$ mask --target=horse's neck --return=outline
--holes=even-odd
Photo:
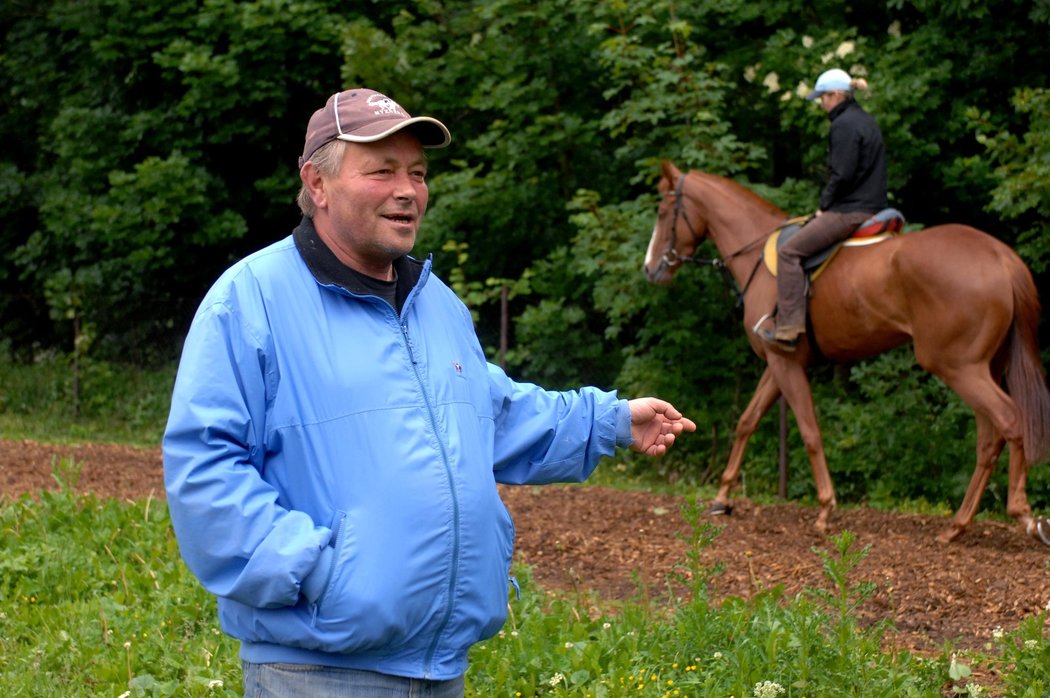
[[[743,276],[750,274],[756,256],[761,255],[764,241],[782,220],[759,199],[753,200],[747,198],[748,192],[728,180],[712,175],[699,175],[692,201],[707,224],[708,236],[719,250],[720,255],[739,282]]]

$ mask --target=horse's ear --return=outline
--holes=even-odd
[[[662,166],[662,173],[664,177],[670,181],[674,181],[679,177],[680,173],[677,167],[668,160],[663,160],[661,164]]]

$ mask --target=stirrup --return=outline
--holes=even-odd
[[[772,317],[773,313],[766,313],[760,317],[753,327],[751,331],[757,334],[759,332],[759,328],[764,322]]]
[[[790,341],[777,338],[774,332],[768,329],[763,328],[755,330],[755,334],[766,343],[788,351],[795,351],[800,341],[799,337]]]

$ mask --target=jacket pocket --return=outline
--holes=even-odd
[[[500,500],[497,506],[495,534],[499,563],[498,568],[493,571],[494,577],[489,584],[479,585],[488,591],[480,602],[481,608],[486,610],[479,619],[483,622],[479,629],[479,636],[473,640],[485,639],[494,635],[499,631],[505,622],[508,608],[508,595],[515,584],[511,576],[511,569],[515,535],[514,522]]]
[[[418,634],[433,623],[436,609],[433,601],[439,597],[441,574],[432,574],[439,567],[435,561],[415,559],[410,551],[420,543],[410,533],[397,540],[383,539],[384,533],[375,529],[383,524],[372,519],[356,522],[351,514],[342,514],[334,543],[334,561],[328,583],[312,608],[310,621],[315,639],[326,652],[358,653],[381,650],[390,651],[411,643]]]

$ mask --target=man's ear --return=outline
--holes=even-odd
[[[324,179],[312,162],[309,161],[303,165],[300,171],[300,177],[305,189],[317,208],[327,208],[327,191]]]

